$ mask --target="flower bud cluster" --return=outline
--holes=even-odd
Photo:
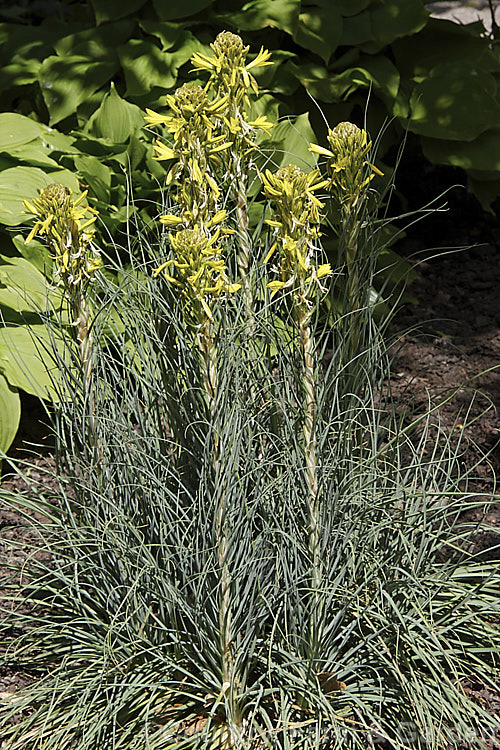
[[[328,178],[328,189],[337,199],[341,206],[352,208],[363,194],[366,188],[376,174],[382,175],[379,169],[365,159],[372,147],[366,131],[349,122],[341,122],[334,129],[330,129],[327,138],[330,149],[311,143],[309,151],[327,158],[326,165],[326,170]]]
[[[28,212],[36,217],[36,221],[26,241],[31,241],[36,234],[44,235],[55,262],[58,280],[68,289],[87,283],[101,263],[98,252],[92,242],[95,232],[93,226],[97,217],[97,211],[83,204],[87,192],[82,193],[75,202],[70,188],[54,183],[44,188],[33,202],[24,201],[24,205]]]
[[[245,62],[249,47],[244,47],[241,38],[228,32],[221,32],[211,46],[215,54],[212,58],[197,52],[192,59],[195,71],[208,70],[212,74],[205,88],[193,83],[184,84],[172,95],[167,95],[168,113],[164,116],[147,109],[146,123],[165,127],[171,139],[168,145],[158,139],[155,149],[157,159],[171,162],[167,177],[167,184],[177,181],[179,188],[175,199],[180,211],[160,217],[161,222],[172,230],[169,236],[174,257],[159,268],[170,282],[180,287],[184,296],[199,302],[205,315],[211,318],[210,299],[239,289],[241,285],[229,283],[220,243],[221,238],[235,231],[224,226],[227,216],[221,205],[221,186],[235,161],[241,164],[241,154],[255,145],[251,135],[256,130],[268,130],[270,125],[264,116],[250,123],[240,104],[248,101],[247,90],[259,91],[250,69],[268,64],[269,53],[262,50],[253,62]]]
[[[262,174],[263,192],[272,202],[274,211],[273,218],[266,221],[274,230],[274,242],[264,262],[268,262],[278,248],[280,253],[280,271],[281,279],[270,282],[268,286],[273,294],[285,288],[290,288],[303,295],[312,290],[314,284],[331,273],[330,264],[315,265],[314,260],[317,253],[317,241],[321,234],[319,230],[321,218],[319,211],[324,205],[313,193],[326,186],[328,181],[322,180],[319,170],[304,171],[294,164],[279,169],[274,174],[269,170]]]

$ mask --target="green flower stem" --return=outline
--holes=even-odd
[[[320,592],[323,578],[323,566],[321,558],[320,545],[319,495],[316,428],[315,360],[314,344],[310,326],[311,312],[306,301],[301,301],[296,306],[295,313],[299,334],[303,368],[303,377],[302,382],[304,417],[302,427],[306,473],[308,516],[308,541],[311,564],[311,591],[312,599],[311,606],[310,633],[311,655],[315,652],[320,640],[322,623],[321,602]]]
[[[226,518],[226,504],[223,495],[218,504],[216,515],[216,535],[217,561],[220,574],[219,621],[221,642],[223,691],[233,686],[231,647],[232,619],[231,615],[230,584],[231,580],[229,568],[227,561],[228,545],[228,538]],[[216,426],[217,417],[216,404],[218,387],[217,366],[217,347],[214,339],[211,321],[206,315],[201,323],[198,335],[198,344],[202,357],[203,379],[212,429]],[[213,432],[213,453],[212,458],[214,474],[214,482],[216,486],[220,470],[221,450],[219,433],[216,428]]]

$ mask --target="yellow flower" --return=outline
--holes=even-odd
[[[33,202],[24,201],[24,205],[28,212],[34,215],[37,219],[27,239],[29,243],[37,233],[47,238],[47,243],[55,261],[59,278],[67,288],[89,281],[92,275],[101,264],[101,259],[92,242],[95,232],[92,226],[96,222],[97,211],[83,204],[88,191],[83,192],[75,201],[70,189],[60,184],[53,183],[44,188]]]
[[[309,151],[327,158],[326,169],[329,178],[328,187],[338,198],[341,203],[352,204],[377,173],[382,176],[382,172],[365,158],[371,149],[371,142],[366,131],[349,122],[342,122],[333,129],[329,130],[327,138],[331,149],[315,144],[310,144]],[[367,175],[365,167],[371,170]]]
[[[221,92],[229,96],[238,105],[246,96],[246,92],[250,87],[256,95],[258,91],[258,85],[250,71],[257,68],[274,64],[270,61],[271,53],[262,47],[254,60],[248,63],[246,62],[249,46],[244,46],[241,37],[230,32],[224,31],[219,34],[211,45],[214,55],[210,57],[202,53],[195,53],[191,59],[194,71],[205,70],[210,72],[212,81],[218,86]]]
[[[212,234],[204,231],[196,225],[194,229],[188,228],[169,235],[174,257],[155,270],[155,276],[164,271],[166,280],[180,288],[185,298],[192,301],[198,301],[206,315],[211,319],[212,315],[210,307],[211,302],[222,294],[234,293],[240,288],[240,284],[230,283],[227,277],[225,261],[222,256],[222,247],[217,244],[222,232],[220,227]],[[221,211],[217,218],[219,223],[225,218],[225,212]]]

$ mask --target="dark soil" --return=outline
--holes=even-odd
[[[404,305],[391,327],[390,334],[395,338],[392,386],[394,396],[413,408],[426,408],[451,393],[456,394],[440,410],[440,425],[447,432],[462,431],[468,441],[468,450],[464,459],[475,477],[470,488],[488,499],[495,493],[495,473],[500,476],[500,315],[500,227],[494,215],[483,212],[475,199],[463,188],[456,188],[447,195],[448,210],[421,221],[395,249],[414,263],[419,277],[410,290],[419,303]],[[427,166],[422,173],[422,161],[412,166],[410,158],[398,183],[403,195],[412,194],[413,205],[402,207],[407,210],[423,205],[431,196],[464,179],[460,172]],[[15,458],[22,456],[27,443],[40,443],[44,446],[32,461],[31,477],[37,481],[37,469],[52,465],[51,448],[46,439],[45,414],[34,399],[27,397],[24,404],[21,430],[11,453]],[[25,520],[11,511],[0,511],[0,538],[16,538],[21,544],[18,554],[27,554],[32,533]],[[493,714],[500,715],[500,696],[491,692],[482,684],[472,682],[464,687],[474,699]],[[0,701],[34,678],[29,674],[7,671],[0,667]],[[500,529],[483,535],[476,541],[488,559],[500,558]],[[500,527],[500,503],[488,507],[486,519],[491,527]],[[8,473],[5,465],[2,486],[8,489],[22,488],[23,480]],[[500,737],[486,742],[488,750],[500,749]],[[7,571],[2,565],[4,550],[0,541],[0,576]],[[456,744],[453,748],[469,748],[473,746]],[[489,458],[477,464],[485,453]]]

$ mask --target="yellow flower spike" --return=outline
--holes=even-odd
[[[326,165],[326,171],[329,178],[328,185],[329,190],[334,193],[340,202],[349,206],[365,189],[375,174],[383,175],[375,166],[365,159],[371,148],[371,142],[366,131],[349,122],[341,122],[333,130],[329,130],[327,138],[330,149],[325,148],[316,144],[310,144],[309,151],[327,158]],[[365,166],[371,170],[372,174],[367,177]]]
[[[271,60],[270,62],[271,53],[262,47],[256,58],[246,66],[246,69],[249,70],[256,67],[262,67],[275,64]]]
[[[75,200],[70,189],[62,185],[54,183],[44,188],[33,202],[24,201],[25,208],[37,219],[28,236],[27,243],[37,234],[45,236],[57,269],[58,279],[68,290],[79,284],[86,284],[101,264],[97,251],[91,245],[95,231],[92,227],[96,222],[97,211],[83,204],[87,194],[86,190]]]

